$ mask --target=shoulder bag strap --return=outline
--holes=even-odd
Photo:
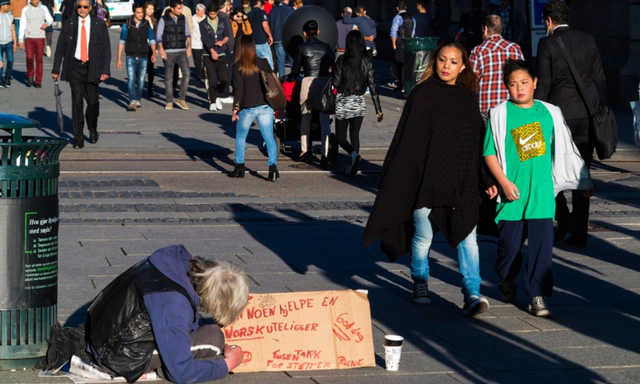
[[[575,82],[580,93],[583,101],[591,117],[594,116],[595,113],[593,109],[587,101],[587,94],[581,79],[576,68],[573,60],[570,56],[568,51],[560,36],[554,36],[554,38],[560,47],[564,57],[568,64]]]

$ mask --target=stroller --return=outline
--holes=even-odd
[[[300,103],[300,92],[301,80],[290,81],[284,80],[282,84],[287,104],[284,109],[276,111],[276,117],[274,121],[274,134],[276,141],[278,147],[282,153],[289,154],[293,153],[293,142],[299,143],[301,138],[300,129],[301,118]],[[316,111],[312,111],[311,128],[309,139],[310,143],[309,147],[312,148],[312,141],[321,141],[321,132],[319,120],[319,113]],[[329,137],[329,160],[334,160],[338,150],[337,140],[333,132]]]

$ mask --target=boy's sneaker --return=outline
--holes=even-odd
[[[551,312],[547,307],[542,296],[533,297],[532,302],[528,306],[527,310],[531,315],[539,317],[551,317]]]
[[[6,78],[5,76],[4,83],[4,87],[9,88],[11,87],[11,77],[7,76]]]
[[[185,100],[176,99],[176,101],[175,101],[178,106],[179,107],[184,110],[189,110],[189,108]]]
[[[136,106],[135,102],[132,102],[128,105],[127,110],[130,111],[136,111]]]
[[[517,294],[517,287],[515,283],[511,280],[504,280],[499,283],[499,290],[505,302],[510,303],[514,302]]]
[[[216,107],[218,110],[222,110],[223,108],[222,102],[220,98],[218,96],[215,101]]]
[[[431,300],[428,289],[428,283],[414,283],[413,299],[416,304],[420,304],[425,305],[431,303]]]
[[[215,103],[210,103],[209,107],[209,111],[217,111],[218,109]]]
[[[487,299],[483,297],[479,297],[474,295],[473,296],[465,297],[465,303],[463,309],[463,316],[474,316],[486,312],[489,308],[489,304]]]

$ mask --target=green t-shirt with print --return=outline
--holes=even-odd
[[[507,165],[507,178],[516,185],[520,194],[519,200],[508,201],[503,197],[502,202],[498,204],[496,222],[502,220],[517,221],[525,219],[534,219],[555,218],[555,197],[552,172],[553,135],[554,129],[552,117],[547,108],[537,100],[531,108],[522,108],[511,102],[507,103],[507,131],[505,139],[505,157]],[[488,121],[484,143],[483,156],[496,155],[490,121]]]

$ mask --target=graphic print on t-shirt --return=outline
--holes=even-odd
[[[521,162],[546,154],[546,146],[542,128],[539,122],[535,122],[533,123],[527,124],[511,130],[511,133]]]

